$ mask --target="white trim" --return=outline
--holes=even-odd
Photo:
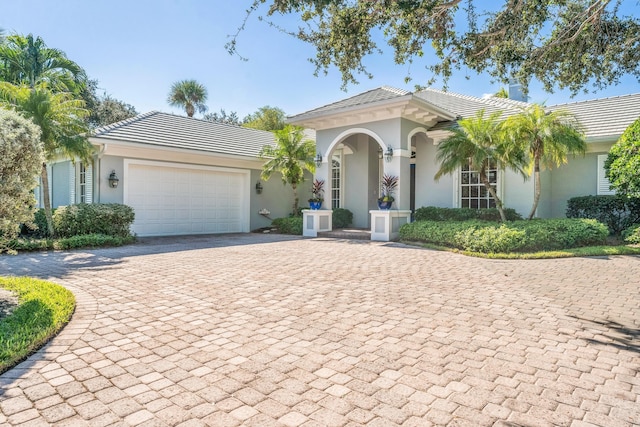
[[[606,160],[608,156],[607,154],[602,154],[597,156],[597,186],[596,190],[598,195],[615,195],[617,191],[610,189],[610,181],[606,176],[606,172],[604,166]]]
[[[374,132],[368,129],[364,128],[351,128],[340,133],[331,143],[326,151],[327,153],[331,153],[336,145],[338,144],[348,137],[354,134],[365,134],[369,136],[375,140],[380,145],[384,152],[389,147],[384,142],[381,137]],[[323,159],[323,163],[326,162],[326,155]]]
[[[171,162],[154,161],[130,159],[124,159],[123,164],[123,175],[121,181],[123,189],[123,204],[129,204],[128,172],[130,165],[140,165],[162,167],[169,167],[183,169],[211,171],[233,173],[243,176],[243,184],[242,205],[241,210],[242,214],[241,223],[241,232],[250,232],[250,217],[251,171],[246,169],[240,169],[201,165],[187,164]]]

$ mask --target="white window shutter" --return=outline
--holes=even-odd
[[[93,184],[92,180],[93,176],[93,169],[91,164],[87,164],[85,171],[85,203],[90,204],[94,201],[92,201]]]
[[[606,176],[604,165],[608,155],[597,155],[597,195],[612,195],[616,194],[614,190],[610,189],[610,182]]]
[[[49,196],[49,200],[52,208],[54,206],[53,203],[53,186],[52,173],[53,165],[47,165],[46,168],[47,172],[48,190]],[[43,196],[43,208],[44,206],[44,194]]]
[[[69,164],[69,205],[75,204],[76,200],[76,164],[74,161],[70,161]]]

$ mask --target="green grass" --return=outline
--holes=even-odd
[[[425,248],[452,252],[480,258],[493,259],[546,259],[576,257],[591,257],[602,256],[625,255],[640,255],[640,245],[636,245],[594,246],[560,250],[532,252],[528,253],[485,253],[466,251],[448,247],[419,242],[403,241],[404,243]]]
[[[67,324],[71,317],[75,308],[75,299],[72,293],[63,287],[53,283],[30,278],[0,277],[0,287],[12,291],[18,296],[19,304],[9,316],[0,319],[0,373],[4,372],[27,357],[47,342]]]

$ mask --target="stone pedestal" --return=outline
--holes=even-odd
[[[317,237],[317,232],[332,231],[332,210],[322,210],[324,209],[314,210],[306,209],[302,210],[303,216],[303,236],[308,237]]]
[[[399,239],[399,228],[404,224],[410,222],[411,214],[410,210],[370,210],[371,222],[371,241],[391,241]]]

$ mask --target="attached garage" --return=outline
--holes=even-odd
[[[133,230],[138,236],[155,236],[244,232],[249,232],[249,185],[250,171],[242,170],[158,162],[125,160],[124,193],[124,203],[133,207],[136,214]]]

